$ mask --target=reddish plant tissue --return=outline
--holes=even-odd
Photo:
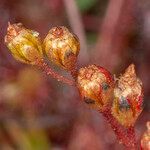
[[[116,135],[118,141],[123,144],[128,148],[133,148],[133,150],[136,146],[136,141],[134,127],[132,126],[128,128],[125,127],[120,124],[114,117],[111,112],[109,108],[107,109],[102,113],[104,117],[111,126]]]
[[[106,69],[102,67],[95,65],[91,65],[78,69],[76,68],[77,58],[80,48],[80,44],[78,38],[73,34],[65,27],[54,27],[50,30],[45,39],[43,43],[41,41],[37,32],[24,28],[22,24],[15,24],[11,25],[9,24],[6,37],[5,38],[5,42],[10,51],[14,57],[16,59],[24,63],[31,64],[37,66],[49,75],[56,79],[65,83],[69,85],[73,85],[78,89],[82,99],[90,108],[98,110],[101,113],[111,126],[115,133],[119,142],[123,144],[128,148],[132,149],[136,149],[136,139],[135,135],[134,128],[135,123],[139,116],[142,111],[143,97],[143,90],[142,83],[139,78],[137,78],[134,65],[132,64],[127,68],[124,74],[120,76],[118,80],[114,80],[113,75]],[[43,56],[44,51],[45,51],[49,60],[60,67],[72,73],[73,81],[59,74],[52,70],[45,60]],[[146,132],[141,143],[143,147],[146,145],[147,134]],[[44,44],[44,50],[42,44]],[[149,128],[148,131],[149,134]]]
[[[148,121],[147,124],[147,129],[143,135],[141,141],[141,149],[144,150],[150,150],[150,121]]]

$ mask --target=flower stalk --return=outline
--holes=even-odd
[[[74,81],[67,78],[57,73],[49,67],[47,63],[42,59],[41,60],[37,60],[35,64],[35,65],[45,72],[48,76],[49,75],[58,81],[69,85],[71,86],[75,86],[75,82]]]
[[[136,141],[134,127],[132,126],[128,128],[123,127],[113,116],[111,112],[111,108],[107,108],[107,109],[104,110],[106,111],[101,112],[103,116],[107,121],[110,125],[114,132],[116,136],[118,141],[123,144],[126,148],[134,150],[132,149],[136,149]]]

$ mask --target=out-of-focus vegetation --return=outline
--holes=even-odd
[[[76,0],[76,2],[80,10],[84,12],[84,11],[88,11],[89,10],[96,5],[96,4],[98,0]]]
[[[62,84],[47,76],[37,69],[27,65],[19,63],[11,57],[4,43],[4,38],[8,21],[12,23],[21,22],[28,28],[34,29],[41,33],[43,39],[50,28],[57,25],[67,26],[71,31],[73,28],[70,21],[66,5],[64,0],[1,0],[0,7],[0,83],[0,150],[67,150],[113,150],[123,149],[123,147],[117,143],[113,132],[107,123],[98,112],[88,109],[84,104],[80,102],[80,97],[75,88]],[[122,72],[130,63],[135,63],[137,72],[140,77],[144,85],[144,110],[136,124],[137,137],[139,141],[146,128],[145,125],[150,118],[150,105],[149,101],[150,95],[150,71],[149,67],[150,63],[149,59],[150,55],[150,0],[144,0],[140,1],[134,0],[76,0],[77,5],[85,34],[82,38],[87,41],[87,49],[83,49],[89,58],[86,58],[81,52],[79,59],[79,67],[88,64],[96,63],[104,67],[118,75],[118,72]],[[62,74],[66,74],[64,71],[52,66]]]

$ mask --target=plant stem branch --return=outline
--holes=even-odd
[[[75,81],[76,81],[78,73],[77,75],[77,69],[75,68],[76,69],[72,69],[70,72],[71,75]]]
[[[38,58],[35,64],[37,66],[42,70],[48,75],[52,76],[54,78],[58,80],[56,81],[60,81],[71,86],[74,86],[75,84],[75,82],[57,73],[49,67],[47,63],[42,59],[40,61]]]
[[[112,116],[111,112],[111,108],[107,108],[109,109],[104,110],[102,113],[104,117],[108,122],[111,126],[117,137],[118,141],[126,146],[126,148],[134,150],[136,147],[136,141],[135,136],[134,127],[126,128],[120,125],[116,119]]]

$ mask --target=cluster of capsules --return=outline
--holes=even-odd
[[[142,82],[137,77],[135,72],[135,68],[133,64],[131,64],[125,71],[125,73],[118,78],[119,79],[114,80],[112,75],[105,69],[101,67],[95,65],[91,65],[87,67],[79,69],[77,84],[83,100],[89,106],[98,110],[102,112],[106,110],[107,109],[111,109],[111,112],[115,119],[122,125],[126,127],[129,127],[134,125],[143,108],[143,93]]]
[[[119,79],[115,80],[109,71],[102,67],[95,65],[90,65],[86,67],[80,68],[77,72],[75,80],[76,84],[83,101],[91,108],[95,109],[102,112],[109,108],[112,114],[121,125],[128,127],[133,125],[142,111],[143,95],[142,83],[137,77],[135,71],[134,65],[132,63],[126,70],[124,74],[119,77]],[[58,27],[54,27],[50,29],[46,37],[42,43],[38,32],[31,30],[27,29],[20,23],[17,24],[8,24],[7,33],[5,37],[5,42],[8,48],[11,52],[14,58],[24,63],[35,65],[40,59],[43,59],[43,54],[45,54],[51,62],[68,71],[72,70],[76,67],[77,57],[79,53],[80,48],[80,44],[78,39],[76,35],[72,34],[67,28],[62,26]]]
[[[51,61],[63,68],[67,70],[70,70],[75,66],[78,53],[79,53],[80,47],[79,41],[77,37],[73,34],[71,34],[67,28],[63,26],[58,27],[54,27],[51,29],[49,31],[43,42],[42,41],[40,37],[38,32],[31,30],[25,28],[22,23],[12,24],[8,23],[7,33],[5,37],[5,42],[8,48],[11,52],[15,59],[20,61],[24,63],[35,65],[37,61],[43,59],[43,54],[46,53],[46,54],[50,61]]]

